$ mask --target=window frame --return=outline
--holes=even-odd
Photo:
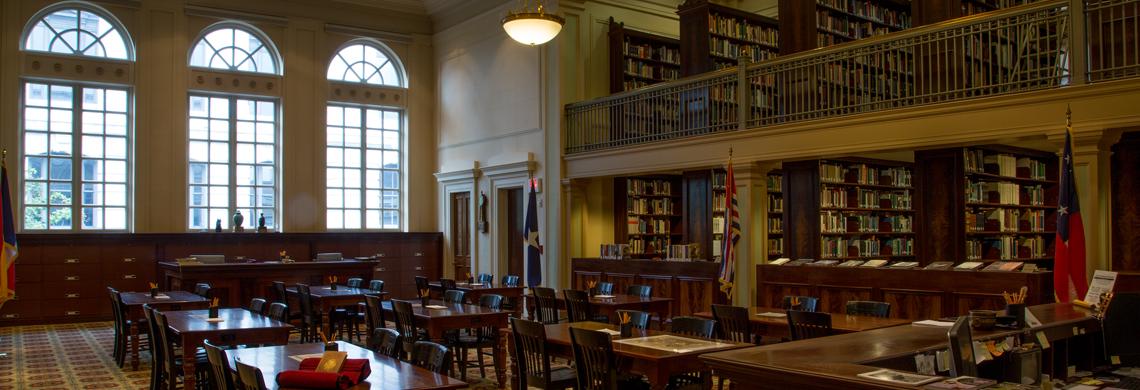
[[[242,21],[232,20],[224,20],[210,25],[202,29],[196,37],[190,42],[186,56],[186,64],[189,69],[212,72],[220,72],[260,76],[271,76],[283,77],[285,69],[284,60],[279,51],[276,44],[265,32],[253,25]],[[234,29],[241,30],[259,39],[272,60],[274,67],[274,72],[260,72],[235,69],[226,69],[195,65],[191,63],[192,56],[199,43],[204,41],[207,35],[216,31],[225,29]]]
[[[325,134],[322,148],[325,153],[324,176],[323,188],[325,197],[323,218],[325,229],[329,231],[354,232],[403,232],[407,225],[407,152],[407,109],[400,107],[374,105],[328,100],[325,104]],[[332,147],[328,143],[328,119],[327,114],[328,108],[336,106],[342,109],[347,108],[355,108],[361,110],[361,146],[356,149],[361,151],[361,184],[358,188],[361,192],[361,203],[359,207],[353,208],[344,207],[330,208],[327,193],[329,189],[348,189],[344,186],[336,187],[328,187],[327,169],[338,168],[344,169],[343,165],[339,167],[332,167],[328,165],[327,148]],[[375,190],[380,191],[379,208],[370,209],[379,211],[383,226],[383,211],[396,211],[398,218],[397,228],[368,228],[366,218],[368,209],[366,193],[369,189],[366,184],[367,166],[367,133],[366,117],[368,109],[384,111],[395,111],[399,116],[399,127],[396,131],[399,135],[397,154],[399,165],[399,169],[376,168],[380,173],[380,187]],[[361,228],[333,228],[328,226],[328,215],[330,210],[361,210]],[[398,175],[398,186],[396,190],[399,197],[398,205],[395,209],[383,207],[383,171],[396,171]],[[381,147],[372,150],[383,152],[392,150]],[[348,149],[347,145],[338,147],[342,149]],[[391,131],[383,128],[375,130]],[[346,128],[342,125],[337,127]]]
[[[22,233],[49,234],[68,234],[85,233],[89,234],[126,233],[134,231],[135,201],[134,191],[135,185],[135,158],[137,154],[135,148],[135,88],[131,85],[110,84],[86,81],[28,77],[21,77],[19,81],[18,138],[19,171],[17,180],[19,209],[18,213],[19,221],[17,225]],[[72,204],[68,206],[72,212],[71,228],[66,229],[52,229],[49,220],[46,229],[27,229],[26,224],[26,209],[30,206],[25,202],[27,188],[26,169],[26,133],[25,110],[27,109],[26,90],[28,84],[44,84],[50,86],[67,86],[73,89],[71,114],[72,124],[72,154],[69,158],[71,162],[72,177],[70,181],[72,190]],[[82,224],[82,210],[84,206],[82,200],[82,134],[83,95],[81,91],[85,88],[111,89],[124,90],[127,94],[126,115],[126,159],[125,202],[124,207],[126,221],[124,229],[83,229]],[[50,198],[50,187],[46,193]],[[44,207],[51,207],[50,203]]]
[[[206,90],[189,90],[186,95],[187,111],[186,121],[187,129],[185,140],[188,155],[185,162],[186,176],[184,191],[186,195],[186,228],[188,232],[202,232],[191,226],[189,211],[198,208],[211,209],[211,206],[200,207],[191,205],[190,188],[196,184],[190,183],[191,174],[190,167],[193,162],[189,156],[190,141],[189,124],[190,120],[196,118],[190,116],[190,101],[192,97],[217,98],[226,99],[230,114],[226,121],[228,129],[227,136],[227,168],[228,174],[226,187],[228,199],[226,225],[225,231],[232,231],[232,215],[241,208],[237,205],[237,168],[239,164],[236,159],[237,151],[237,126],[238,120],[236,110],[238,100],[270,101],[274,103],[274,183],[272,187],[274,191],[274,226],[268,230],[274,232],[282,232],[282,184],[283,130],[281,121],[283,117],[281,97],[232,93]],[[244,215],[243,227],[250,231],[256,231],[258,216]],[[212,231],[215,227],[207,221],[205,230]],[[264,207],[252,206],[248,209],[269,209]],[[266,187],[254,185],[250,188]],[[207,168],[211,162],[206,161]],[[210,184],[203,185],[208,188]]]
[[[391,48],[378,40],[367,38],[356,38],[348,41],[341,45],[333,52],[331,57],[327,60],[324,74],[327,81],[332,82],[341,83],[379,88],[391,88],[408,89],[409,82],[405,66],[402,61]],[[387,57],[389,63],[391,63],[396,73],[399,82],[397,85],[381,84],[371,84],[366,81],[349,81],[342,79],[332,79],[328,78],[328,73],[333,62],[342,57],[340,53],[348,48],[359,45],[368,46],[375,48]],[[351,68],[352,64],[348,64],[347,61],[343,61]]]
[[[84,1],[68,0],[49,5],[32,15],[26,22],[20,35],[19,50],[23,52],[91,59],[96,61],[125,62],[134,63],[136,59],[136,49],[133,38],[124,24],[112,13],[99,5]],[[65,53],[27,49],[27,39],[36,25],[49,15],[68,9],[74,9],[78,11],[90,12],[100,17],[110,23],[113,29],[117,31],[123,40],[127,55],[125,59],[72,53]]]

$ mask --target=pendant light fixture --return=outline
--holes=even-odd
[[[544,44],[557,36],[565,22],[562,17],[545,12],[542,0],[536,0],[536,5],[534,9],[529,8],[529,0],[522,0],[522,8],[515,12],[510,12],[502,20],[502,27],[512,39],[520,43],[533,46]]]

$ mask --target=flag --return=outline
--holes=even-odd
[[[0,253],[0,306],[15,296],[15,261],[18,255],[18,251],[11,198],[9,188],[10,188],[7,173],[6,162],[0,162],[0,191],[2,191],[2,219],[0,219],[0,227],[3,233],[3,244]]]
[[[529,192],[524,227],[524,238],[526,242],[527,278],[527,285],[530,287],[541,285],[542,280],[541,257],[543,250],[539,240],[537,206],[536,195],[533,183],[528,182]]]
[[[1083,299],[1088,289],[1086,274],[1085,240],[1078,196],[1074,179],[1073,161],[1070,125],[1066,130],[1066,136],[1060,171],[1060,190],[1057,216],[1054,264],[1054,288],[1057,302],[1068,302],[1073,299]]]
[[[725,201],[725,210],[726,214],[724,231],[725,237],[722,250],[722,260],[719,277],[721,291],[730,296],[734,287],[735,261],[735,247],[741,236],[739,212],[737,203],[734,177],[731,158],[731,153],[727,168],[725,188],[726,192]]]

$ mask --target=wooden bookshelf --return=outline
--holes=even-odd
[[[711,3],[707,0],[687,0],[678,8],[681,30],[682,75],[686,76],[698,74],[738,65],[738,57],[744,53],[753,63],[776,57],[779,53],[779,24],[775,19],[717,4]]]
[[[726,189],[727,170],[718,168],[712,170],[710,191],[711,195],[711,214],[710,218],[711,228],[711,242],[708,247],[710,252],[708,258],[714,261],[721,261],[723,257],[723,247],[725,228],[725,223],[727,218],[726,207],[727,187]]]
[[[632,29],[610,17],[609,32],[609,48],[611,75],[611,93],[617,93],[676,79],[680,76],[681,68],[680,41],[676,39]]]
[[[925,261],[1014,261],[1031,262],[1043,268],[1051,268],[1055,232],[1057,199],[1057,158],[1053,153],[999,145],[916,151],[916,186],[924,195],[917,201],[923,220],[917,232],[922,244],[919,257]]]
[[[784,256],[784,221],[783,214],[784,210],[783,193],[783,172],[779,170],[775,170],[767,173],[767,206],[766,210],[767,230],[767,260],[771,261]]]
[[[669,245],[680,244],[684,238],[681,175],[655,175],[653,176],[619,177],[614,179],[615,243],[628,243],[632,258],[666,258]]]
[[[682,238],[687,243],[699,245],[699,258],[710,261],[718,261],[721,257],[724,222],[724,204],[726,171],[722,168],[714,168],[685,171],[682,175],[682,183],[683,191],[682,195],[684,234]]]
[[[780,35],[786,39],[781,41],[780,54],[789,54],[833,45],[911,28],[910,2],[903,0],[817,0],[813,1],[799,0],[779,0],[780,18]]]
[[[915,211],[912,205],[914,190],[911,184],[913,165],[905,162],[860,158],[839,158],[783,163],[785,211],[782,216],[786,246],[784,257],[829,260],[865,260],[870,259],[913,260],[915,256],[916,238],[914,231]]]

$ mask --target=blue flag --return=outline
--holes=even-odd
[[[529,287],[541,285],[542,281],[541,258],[543,250],[539,242],[538,217],[536,195],[533,184],[527,184],[530,189],[527,205],[524,227],[524,240],[526,240],[527,279],[526,282]]]

